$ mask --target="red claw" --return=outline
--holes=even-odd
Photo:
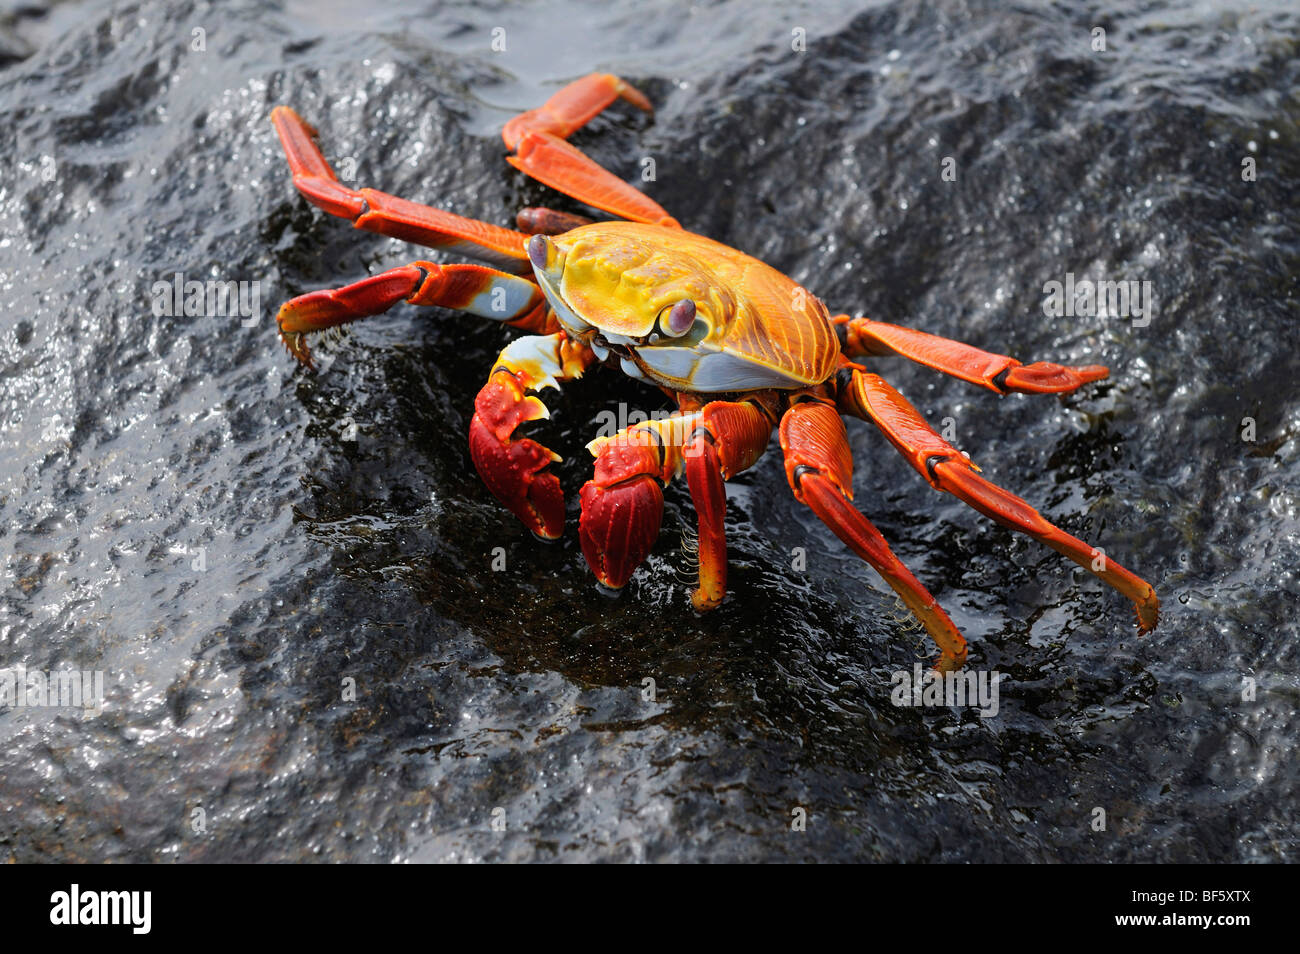
[[[657,479],[643,475],[606,488],[593,481],[586,482],[581,493],[580,541],[585,558],[600,582],[611,589],[621,589],[648,555],[658,535],[663,511],[663,494]]]
[[[529,438],[514,438],[514,430],[523,423],[546,417],[546,409],[536,397],[526,396],[525,389],[514,375],[502,372],[494,374],[478,395],[469,434],[471,456],[481,477],[492,493],[536,535],[546,539],[558,539],[563,531],[565,512],[563,492],[557,477],[546,469],[557,457],[548,449]]]

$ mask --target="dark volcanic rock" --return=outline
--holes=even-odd
[[[643,3],[388,9],[330,4],[67,4],[0,12],[0,342],[0,550],[9,574],[0,611],[0,668],[100,670],[107,681],[102,712],[0,708],[0,857],[33,860],[1296,860],[1297,566],[1300,562],[1299,232],[1300,17],[1292,3],[1142,4],[1142,11],[906,0],[762,15],[740,2],[656,11]],[[426,255],[319,213],[294,193],[267,115],[287,102],[319,127],[327,156],[354,160],[357,182],[502,225],[525,203],[582,211],[504,164],[500,123],[595,68],[629,77],[660,106],[653,119],[616,107],[574,140],[629,180],[654,156],[658,179],[644,187],[689,227],[748,250],[809,285],[833,308],[915,326],[1023,358],[1110,365],[1111,379],[1064,398],[999,397],[892,359],[877,366],[996,480],[1154,583],[1165,604],[1160,629],[1137,639],[1128,604],[1056,554],[931,491],[868,426],[852,426],[859,503],[972,640],[972,668],[1004,672],[998,716],[890,705],[890,675],[930,652],[878,579],[787,494],[778,453],[730,485],[731,599],[707,619],[690,612],[682,538],[694,523],[684,486],[671,487],[660,545],[617,603],[597,596],[572,530],[558,546],[536,544],[477,481],[464,441],[474,395],[509,333],[469,317],[403,306],[318,346],[322,373],[299,370],[275,340],[273,313],[282,300]],[[655,394],[613,374],[596,374],[548,401],[572,515],[602,411],[661,407]],[[1151,281],[1153,319],[1045,316],[1044,285],[1067,276]],[[180,271],[186,279],[257,282],[261,320],[155,315],[150,291]]]

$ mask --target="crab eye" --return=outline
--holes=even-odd
[[[696,315],[696,306],[693,300],[686,299],[678,302],[669,308],[666,315],[661,314],[659,322],[660,329],[664,334],[675,338],[684,335],[693,325]]]
[[[542,269],[546,267],[548,256],[548,240],[542,235],[538,234],[533,236],[528,243],[527,252],[530,260],[536,268]]]

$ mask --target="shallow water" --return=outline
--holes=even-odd
[[[399,11],[306,1],[292,4],[0,4],[0,228],[0,549],[8,572],[0,619],[0,668],[102,670],[107,684],[103,711],[0,708],[0,858],[34,860],[1296,860],[1297,561],[1300,554],[1299,15],[1291,3],[1012,4],[976,2],[661,6],[653,4],[410,5]],[[731,598],[708,618],[690,612],[682,540],[694,522],[684,486],[670,487],[660,545],[617,602],[597,595],[576,543],[576,491],[591,467],[583,447],[610,408],[657,409],[651,392],[604,372],[549,398],[572,521],[561,544],[537,544],[477,481],[464,441],[474,395],[510,333],[472,318],[403,306],[318,346],[322,373],[299,370],[275,340],[273,311],[283,299],[421,257],[424,252],[320,214],[294,193],[267,114],[287,102],[320,128],[327,156],[355,159],[357,182],[504,225],[523,204],[569,204],[504,164],[499,125],[568,81],[597,68],[627,76],[658,104],[653,120],[618,107],[574,138],[601,163],[632,180],[653,156],[658,178],[644,187],[689,227],[752,252],[812,287],[831,307],[912,325],[1026,359],[1109,364],[1112,378],[1068,397],[999,397],[892,359],[878,367],[996,480],[1154,583],[1165,604],[1160,628],[1138,639],[1127,602],[1057,555],[930,490],[870,427],[851,424],[858,502],[972,641],[971,667],[1002,672],[999,712],[892,706],[889,676],[931,653],[880,581],[789,496],[775,452],[730,485]],[[1043,284],[1066,275],[1150,280],[1157,304],[1149,325],[1115,317],[1044,317]],[[150,289],[180,270],[187,279],[259,282],[261,319],[154,316]]]

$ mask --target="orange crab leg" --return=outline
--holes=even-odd
[[[1139,631],[1145,633],[1157,626],[1160,603],[1152,586],[1091,546],[1057,528],[1022,499],[980,477],[975,466],[932,429],[906,399],[879,376],[855,370],[838,400],[842,412],[873,421],[906,459],[936,489],[949,492],[973,508],[1010,529],[1024,533],[1048,545],[1099,577],[1134,603]]]
[[[712,402],[702,407],[684,452],[686,474],[698,520],[699,587],[692,593],[692,604],[697,611],[705,611],[719,605],[725,596],[727,576],[727,552],[724,525],[726,501],[723,481],[751,467],[766,449],[772,430],[772,420],[752,402]]]
[[[547,302],[537,285],[523,278],[482,266],[466,265],[441,266],[427,261],[418,261],[361,280],[341,288],[316,291],[295,298],[281,306],[277,316],[281,337],[292,354],[308,367],[314,366],[303,336],[384,312],[399,302],[456,309],[533,331],[548,327]]]
[[[279,106],[272,111],[272,120],[288,160],[296,188],[308,200],[330,214],[353,220],[356,227],[434,248],[468,255],[518,274],[529,274],[531,270],[524,248],[528,235],[408,201],[371,188],[355,190],[341,183],[315,143],[316,131],[289,107]]]
[[[526,207],[516,214],[516,222],[520,231],[530,236],[535,234],[552,235],[559,235],[583,225],[591,224],[594,220],[586,217],[543,207]]]
[[[563,492],[558,479],[548,468],[562,458],[534,440],[514,434],[525,423],[549,417],[549,412],[534,392],[578,378],[596,359],[592,350],[559,332],[544,336],[526,336],[515,340],[501,353],[489,379],[477,396],[469,434],[470,456],[488,489],[540,539],[557,539],[563,531],[565,513]]]
[[[556,93],[541,107],[527,111],[513,118],[504,125],[502,135],[507,148],[515,151],[521,138],[529,132],[545,133],[564,139],[579,129],[619,98],[648,113],[653,112],[653,106],[645,96],[632,86],[614,75],[593,73],[571,83]]]
[[[516,116],[505,125],[502,135],[505,145],[515,154],[506,158],[509,163],[533,178],[586,204],[632,221],[677,227],[678,223],[657,203],[599,165],[565,139],[616,100],[620,98],[647,112],[652,112],[652,105],[640,92],[612,74],[591,74],[568,85],[553,96],[541,107]]]
[[[1106,378],[1110,370],[1100,365],[1073,367],[1046,362],[1025,365],[1010,357],[983,351],[966,344],[912,329],[862,318],[839,315],[832,319],[841,330],[845,354],[850,356],[897,354],[926,366],[1001,394],[1012,392],[1035,393],[1059,393],[1072,391],[1084,384]]]
[[[852,462],[844,424],[834,407],[821,399],[810,399],[793,404],[782,418],[779,433],[785,457],[786,476],[797,500],[807,505],[853,551],[873,566],[919,620],[942,651],[935,667],[941,670],[959,669],[967,656],[966,642],[956,627],[931,594],[895,556],[878,530],[851,503]]]

